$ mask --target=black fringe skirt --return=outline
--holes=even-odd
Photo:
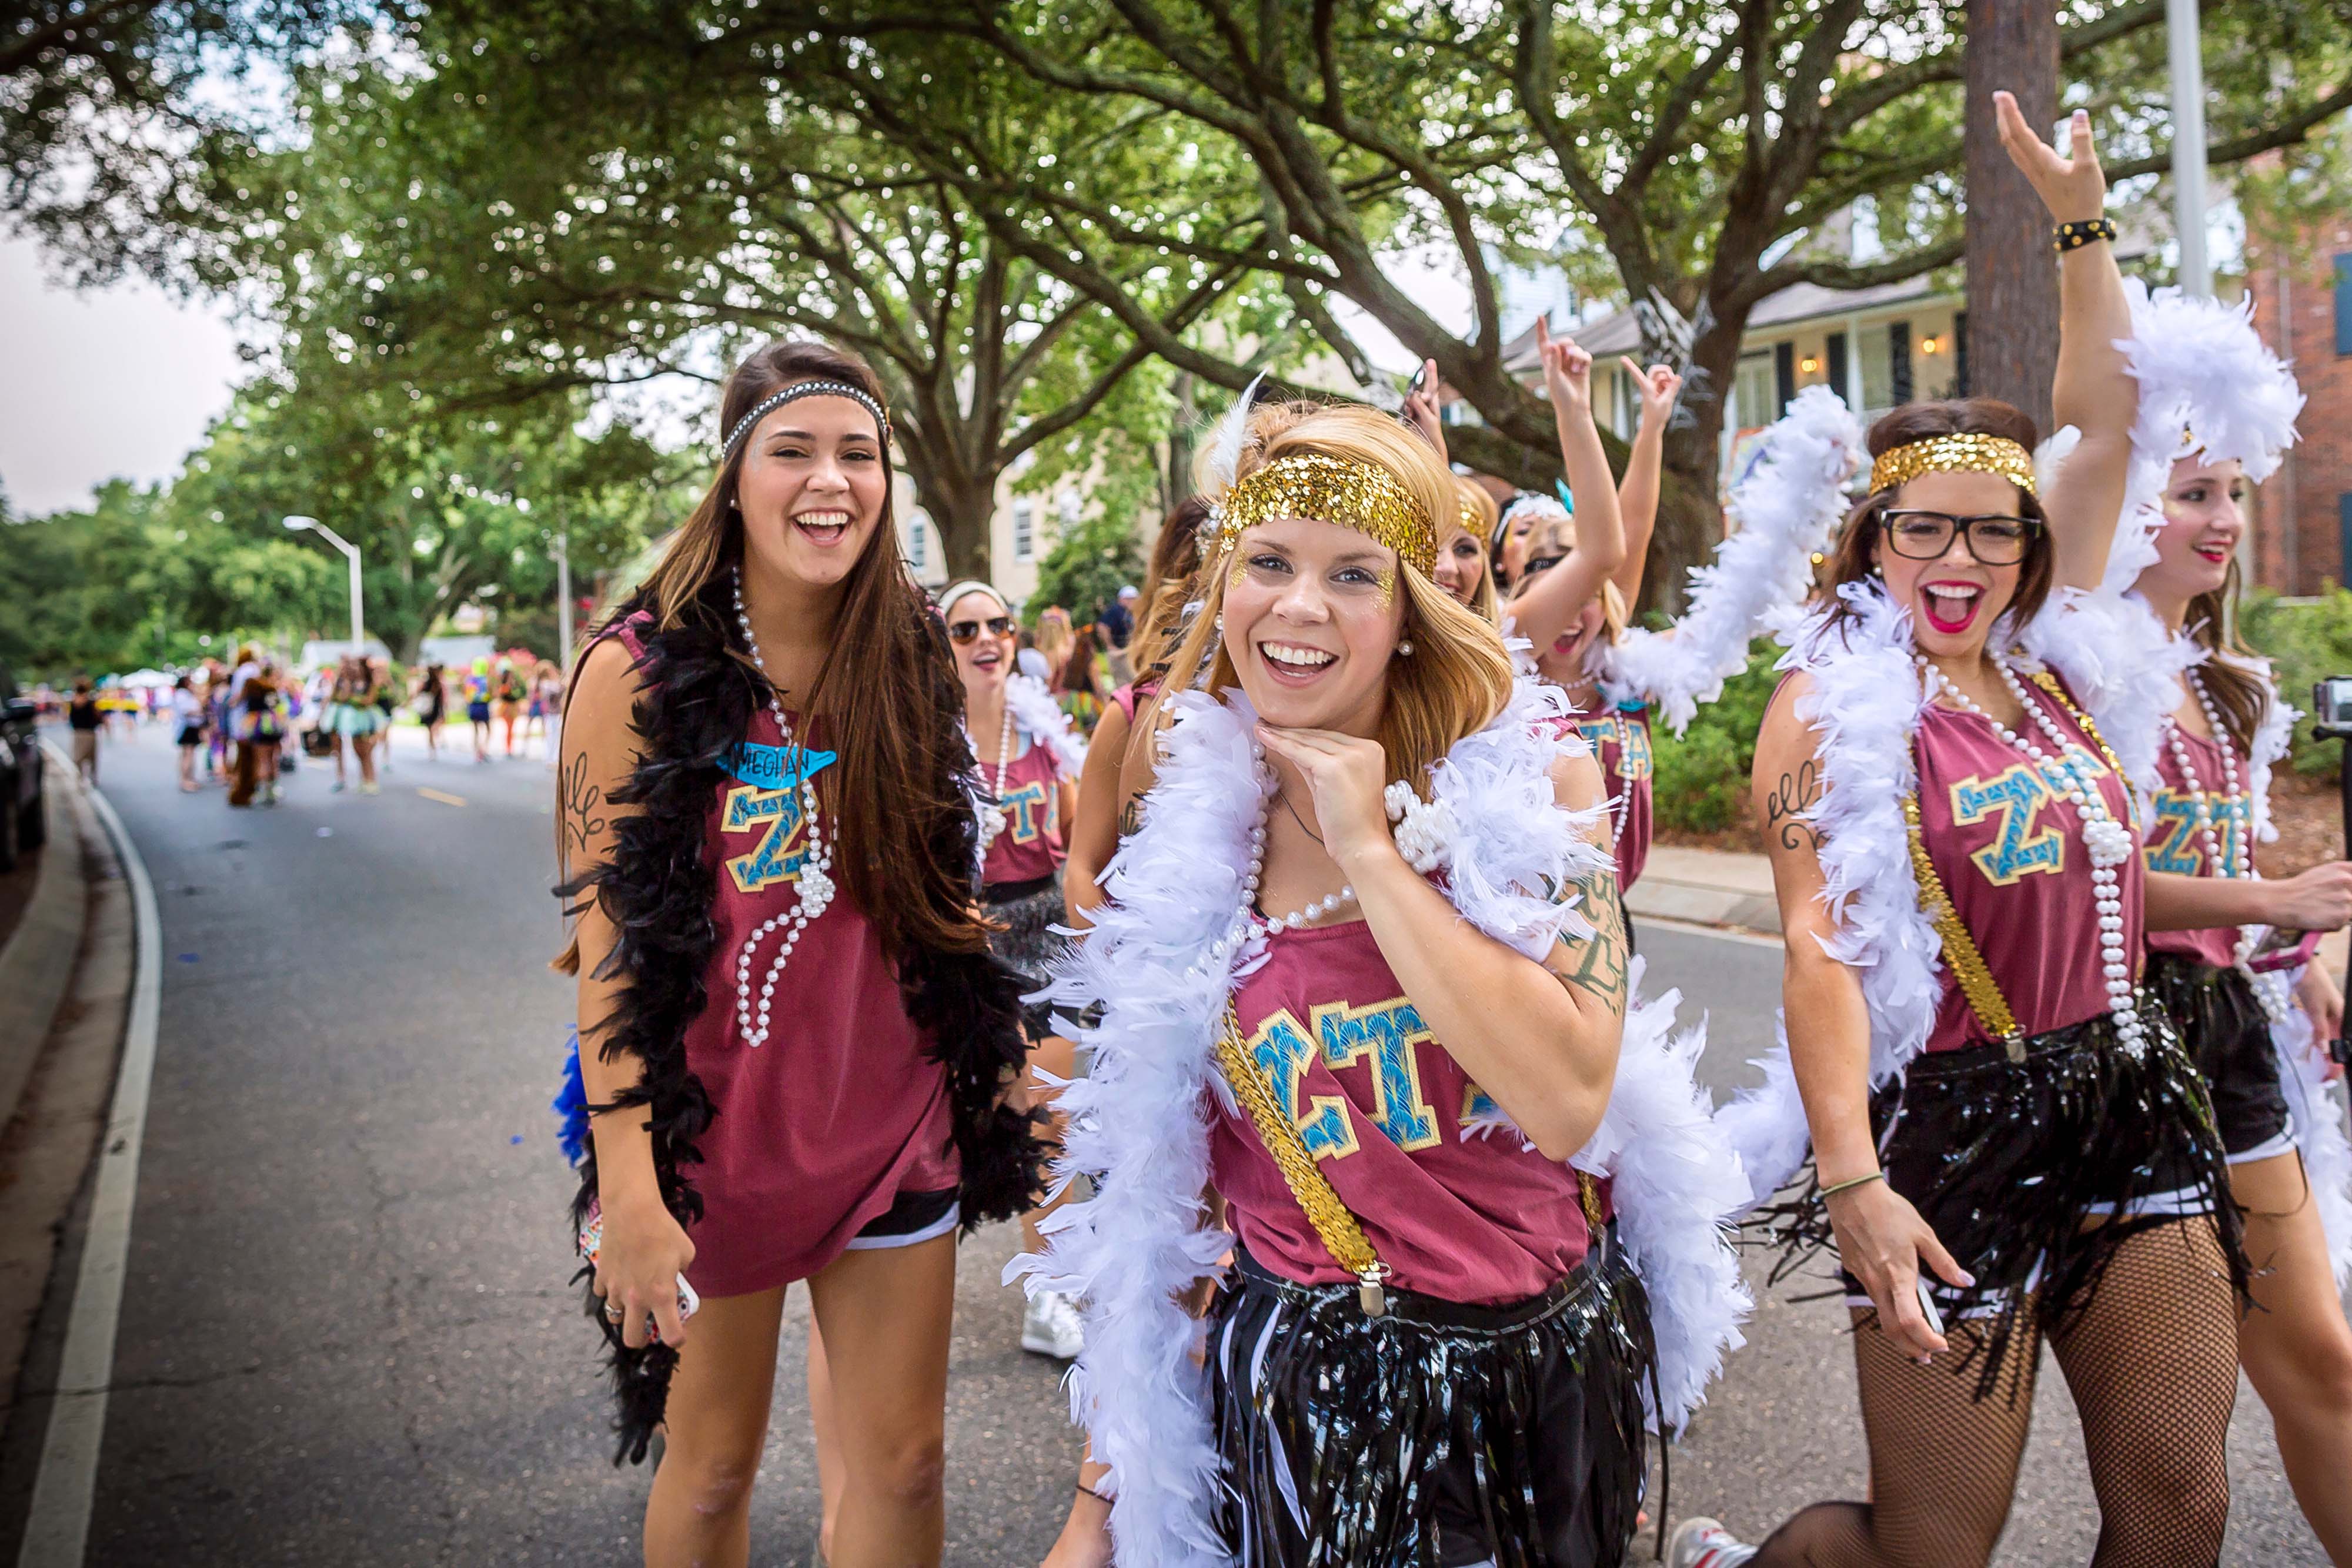
[[[1225,1480],[1220,1529],[1235,1560],[1253,1568],[1458,1568],[1491,1561],[1504,1568],[1600,1568],[1622,1562],[1635,1528],[1645,1477],[1643,1385],[1655,1361],[1647,1301],[1639,1282],[1605,1235],[1579,1270],[1542,1295],[1504,1307],[1471,1307],[1391,1289],[1386,1316],[1366,1317],[1355,1286],[1304,1287],[1273,1276],[1241,1251],[1209,1318],[1211,1397]]]
[[[2137,1057],[2122,1048],[2111,1013],[2022,1040],[2016,1053],[2001,1043],[1917,1056],[1902,1077],[1872,1095],[1872,1125],[1889,1186],[1911,1202],[1975,1283],[1961,1289],[1929,1281],[1945,1321],[1990,1320],[1975,1396],[1994,1395],[2011,1336],[2028,1313],[2044,1330],[2059,1325],[2087,1301],[2118,1245],[2135,1234],[2192,1216],[2217,1226],[2241,1301],[2249,1286],[2238,1210],[2229,1202],[2227,1168],[2206,1091],[2163,1011],[2144,998],[2145,1051]],[[1751,1219],[1782,1252],[1773,1281],[1836,1244],[1811,1169],[1797,1190]],[[1847,1296],[1864,1298],[1860,1281],[1844,1275]]]
[[[990,935],[990,948],[996,957],[1024,978],[1026,989],[1044,986],[1051,964],[1064,953],[1070,940],[1051,928],[1065,919],[1065,907],[1059,873],[1027,881],[983,887],[982,898],[994,930]],[[1054,1032],[1047,1003],[1023,1003],[1024,1024],[1032,1042]]]

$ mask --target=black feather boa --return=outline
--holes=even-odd
[[[639,1082],[594,1112],[641,1105],[646,1110],[662,1199],[682,1225],[698,1221],[704,1206],[689,1173],[699,1161],[697,1141],[719,1111],[687,1062],[684,1037],[709,1000],[704,977],[716,949],[716,855],[703,831],[729,754],[746,738],[760,695],[752,672],[730,653],[719,578],[674,631],[644,631],[634,726],[645,742],[637,768],[613,800],[640,809],[617,820],[613,856],[556,889],[573,913],[593,898],[618,935],[598,974],[625,982],[603,1027],[583,1032],[610,1061],[632,1055],[643,1062]],[[1036,1115],[1001,1104],[1003,1085],[1025,1062],[1017,977],[983,950],[964,954],[910,945],[897,962],[903,1003],[946,1071],[961,1170],[963,1230],[1020,1213],[1035,1201],[1044,1154]],[[642,1463],[663,1414],[677,1353],[663,1344],[630,1349],[590,1288],[583,1306],[605,1342],[616,1400],[616,1462]],[[971,810],[938,812],[928,843],[941,863],[976,868],[978,823]],[[968,801],[976,790],[973,759],[960,726],[950,726],[932,798]],[[957,713],[963,698],[937,616],[925,615],[934,701]],[[572,1209],[575,1231],[597,1196],[597,1166],[591,1139]]]

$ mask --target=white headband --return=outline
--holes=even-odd
[[[979,592],[986,595],[995,601],[1001,609],[1009,612],[1009,601],[990,584],[975,580],[965,580],[950,585],[934,601],[942,618],[955,601],[969,593]]]
[[[817,379],[791,383],[771,395],[750,411],[728,434],[721,446],[721,464],[730,459],[740,444],[765,415],[791,402],[808,396],[835,396],[847,398],[863,405],[876,419],[880,438],[887,446],[889,434],[889,422],[884,408],[866,391],[851,383],[829,379]]]

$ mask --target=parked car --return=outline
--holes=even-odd
[[[0,663],[0,873],[14,869],[20,850],[39,847],[46,836],[43,758],[36,727],[40,707],[28,695],[20,692],[11,670]]]

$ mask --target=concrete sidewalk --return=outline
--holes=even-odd
[[[1741,929],[1777,936],[1781,928],[1769,862],[1762,854],[1687,848],[1654,843],[1638,882],[1625,895],[1626,907],[1633,916],[1669,919],[1695,925]]]

